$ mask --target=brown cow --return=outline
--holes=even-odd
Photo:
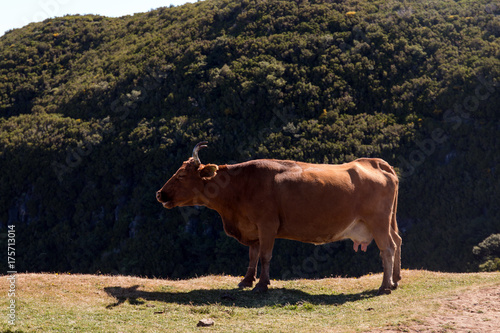
[[[293,161],[264,159],[229,165],[201,164],[198,154],[200,148],[206,147],[206,141],[195,145],[192,157],[188,159],[157,193],[157,200],[169,209],[179,206],[201,205],[217,211],[221,216],[226,233],[249,247],[250,265],[244,278],[239,284],[240,288],[252,286],[255,280],[259,258],[261,263],[261,275],[254,291],[266,291],[269,283],[269,267],[275,238],[289,239],[316,244],[322,244],[347,239],[353,240],[355,251],[360,246],[364,252],[373,239],[380,250],[384,272],[379,294],[389,293],[396,288],[400,279],[400,252],[402,240],[398,234],[396,218],[398,187],[398,178],[392,167],[382,159],[372,158],[361,158],[349,163],[338,165],[312,164]]]

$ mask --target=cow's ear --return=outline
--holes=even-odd
[[[208,164],[199,169],[199,173],[202,178],[211,178],[215,176],[216,175],[218,170],[218,166],[214,164]]]

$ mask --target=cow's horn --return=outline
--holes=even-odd
[[[202,148],[206,148],[207,146],[208,141],[204,141],[197,143],[193,150],[192,156],[197,165],[200,165],[201,163],[201,162],[198,155],[198,151]]]

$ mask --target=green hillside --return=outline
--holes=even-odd
[[[340,163],[364,156],[384,158],[398,169],[401,179],[398,219],[403,238],[403,267],[449,271],[471,271],[479,267],[471,248],[500,229],[500,112],[500,1],[424,1],[295,1],[207,0],[178,7],[167,7],[128,17],[70,16],[52,19],[8,32],[0,40],[0,231],[4,236],[8,225],[16,225],[17,271],[68,271],[82,273],[102,272],[176,278],[207,274],[242,274],[247,266],[247,249],[225,235],[218,214],[207,209],[186,208],[167,211],[156,202],[155,193],[188,156],[196,142],[207,140],[210,146],[200,154],[203,162],[223,164],[258,158],[283,158],[322,163]],[[359,275],[382,270],[375,245],[367,253],[355,254],[348,241],[319,247],[284,240],[276,242],[270,278]]]

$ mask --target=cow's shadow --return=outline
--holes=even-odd
[[[358,293],[348,294],[310,294],[301,290],[282,288],[272,288],[268,291],[264,293],[256,293],[248,289],[205,289],[193,290],[188,292],[164,291],[148,291],[140,290],[140,285],[136,285],[129,287],[104,287],[106,293],[116,299],[116,302],[108,305],[107,308],[113,308],[127,302],[134,305],[141,305],[145,304],[149,301],[154,301],[198,306],[210,304],[218,304],[228,306],[234,306],[248,308],[256,308],[268,306],[281,306],[300,305],[307,302],[316,305],[341,305],[345,303],[358,301],[376,296],[378,290],[369,290]]]

